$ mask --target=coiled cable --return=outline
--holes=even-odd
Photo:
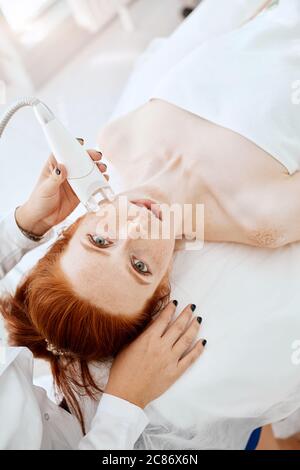
[[[0,120],[0,139],[6,127],[10,120],[17,111],[21,108],[28,106],[33,106],[39,103],[41,101],[36,98],[32,97],[26,97],[12,104],[4,114]]]

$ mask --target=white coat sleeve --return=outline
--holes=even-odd
[[[132,449],[136,441],[148,423],[148,419],[142,409],[126,401],[111,395],[103,394],[90,430],[83,439],[79,423],[74,416],[66,412],[48,398],[44,389],[33,384],[33,355],[27,348],[4,347],[0,356],[0,417],[0,449],[52,449],[61,450],[66,449],[97,450]]]
[[[15,220],[14,211],[5,217],[0,219],[0,280],[16,265],[27,252],[35,248],[41,244],[49,240],[53,235],[53,230],[51,230],[38,242],[32,241],[25,237],[19,229]]]
[[[144,430],[148,423],[148,418],[142,409],[135,405],[123,399],[104,393],[101,400],[92,423],[91,429],[80,443],[79,448],[81,450],[129,450],[133,449],[135,443]]]

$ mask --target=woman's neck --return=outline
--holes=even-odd
[[[154,200],[160,203],[185,205],[183,204],[193,203],[194,200],[193,189],[190,183],[191,177],[191,173],[184,163],[182,156],[181,155],[171,158],[166,161],[164,166],[160,167],[154,174],[153,170],[153,166],[140,177],[136,185],[132,187],[132,181],[131,184],[131,188],[126,189],[126,194],[133,194],[139,197],[146,197]]]
[[[196,230],[195,217],[197,210],[197,202],[200,203],[199,186],[199,178],[196,177],[194,165],[189,161],[189,165],[181,155],[178,155],[173,157],[169,157],[156,173],[153,174],[153,165],[149,170],[144,172],[137,185],[123,193],[131,200],[145,198],[164,205],[170,211],[174,211],[177,209],[181,210],[182,223],[177,221],[175,231],[177,236],[189,236]]]

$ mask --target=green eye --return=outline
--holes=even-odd
[[[150,272],[147,265],[141,260],[137,259],[133,259],[132,262],[133,265],[135,269],[139,272],[143,274],[150,274]]]
[[[92,235],[88,234],[89,238],[93,244],[99,247],[106,247],[112,244],[111,243],[108,239],[100,235]]]

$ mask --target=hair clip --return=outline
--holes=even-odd
[[[46,349],[54,355],[57,356],[64,356],[68,353],[66,351],[56,348],[55,346],[46,339],[45,340],[47,344]]]

